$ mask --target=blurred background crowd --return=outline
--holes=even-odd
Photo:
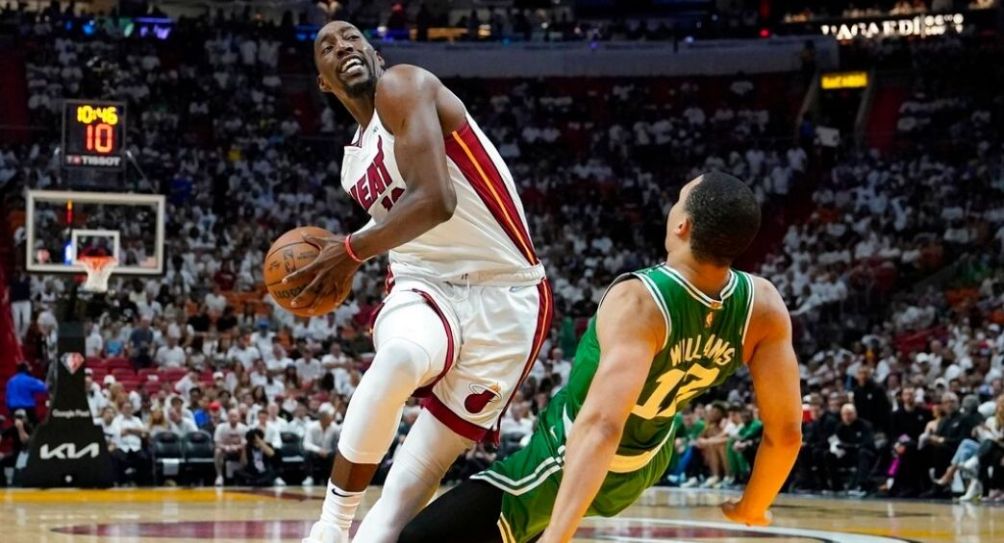
[[[747,179],[764,208],[764,230],[739,265],[776,283],[792,312],[804,394],[804,446],[788,490],[997,500],[1004,491],[1004,99],[1004,43],[995,35],[969,34],[916,41],[850,42],[841,49],[842,67],[887,70],[895,84],[883,94],[871,145],[830,144],[819,129],[838,122],[838,112],[799,114],[814,68],[811,44],[803,52],[803,73],[688,77],[447,80],[498,147],[518,183],[535,244],[555,291],[556,319],[538,361],[504,418],[499,446],[478,446],[455,464],[447,478],[463,478],[517,448],[533,430],[535,416],[563,384],[574,364],[576,342],[609,282],[620,273],[656,263],[663,257],[664,218],[684,182],[713,168]],[[338,186],[341,147],[355,128],[338,106],[308,104],[295,82],[311,69],[310,41],[296,39],[292,13],[277,24],[238,14],[179,19],[167,41],[125,35],[108,19],[79,18],[51,7],[36,11],[6,5],[0,23],[25,53],[31,125],[57,127],[62,97],[98,96],[127,102],[132,122],[128,143],[146,171],[133,189],[168,195],[166,274],[153,278],[112,278],[104,307],[86,321],[87,399],[115,460],[120,484],[149,484],[183,479],[157,458],[179,444],[203,449],[205,483],[263,485],[324,482],[347,403],[373,357],[369,326],[384,289],[385,261],[371,260],[357,274],[351,299],[331,314],[304,320],[277,308],[262,289],[261,261],[274,236],[296,225],[313,224],[335,232],[349,232],[366,221]],[[681,413],[676,457],[664,484],[713,487],[741,485],[749,473],[761,430],[749,377],[743,371]],[[596,27],[563,8],[483,11],[444,24],[434,2],[401,4],[329,1],[298,19],[350,17],[377,37],[397,28],[423,36],[423,26],[489,27],[492,39],[668,39],[681,34],[619,20]],[[26,361],[5,385],[2,462],[9,477],[46,407],[42,393],[57,355],[58,302],[76,287],[69,277],[27,274],[15,264],[8,291]],[[61,188],[54,131],[40,131],[29,143],[0,146],[0,186],[6,209],[24,208],[24,189]],[[885,14],[939,11],[959,2],[786,2],[785,20],[835,16],[867,4]],[[722,24],[756,29],[763,17],[750,2],[719,2]],[[399,428],[402,439],[420,408],[410,403]],[[23,227],[9,232],[16,254],[25,254]]]

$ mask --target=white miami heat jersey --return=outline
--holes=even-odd
[[[457,204],[453,216],[415,239],[390,251],[391,272],[395,275],[421,275],[448,281],[491,281],[490,277],[518,276],[521,281],[542,279],[544,274],[530,238],[522,205],[510,172],[495,148],[468,114],[463,126],[445,138],[448,172],[457,197]],[[408,188],[399,171],[394,154],[394,137],[382,124],[375,111],[368,127],[357,129],[353,145],[346,147],[341,172],[341,186],[379,223],[383,220]]]

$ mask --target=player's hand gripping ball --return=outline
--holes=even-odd
[[[308,226],[292,229],[276,239],[270,248],[264,262],[264,279],[269,293],[280,306],[301,317],[309,317],[329,313],[342,303],[350,292],[352,278],[359,265],[346,254],[344,246],[344,236],[336,235],[318,227]]]

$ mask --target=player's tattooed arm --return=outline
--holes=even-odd
[[[385,219],[366,230],[352,236],[352,247],[362,260],[385,252],[410,241],[452,217],[457,199],[448,171],[444,137],[444,126],[453,128],[463,121],[465,113],[462,103],[432,74],[415,66],[401,65],[389,69],[379,80],[376,93],[376,110],[385,126],[394,136],[394,151],[398,168],[407,186],[407,190],[395,203]]]
[[[567,444],[564,472],[549,524],[539,543],[570,542],[581,520],[601,487],[621,440],[625,424],[637,402],[650,369],[651,361],[666,341],[665,319],[641,281],[629,280],[613,286],[597,312],[597,334],[601,349],[601,359],[583,405],[574,422]]]
[[[763,423],[763,437],[756,456],[749,482],[740,501],[726,503],[722,507],[724,513],[731,520],[749,525],[765,525],[770,523],[771,517],[768,510],[790,472],[801,446],[801,422],[802,416],[799,369],[792,343],[791,321],[783,300],[775,287],[765,280],[759,278],[756,283],[756,305],[753,311],[750,336],[755,345],[749,366],[760,416]]]

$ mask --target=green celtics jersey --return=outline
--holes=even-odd
[[[689,402],[710,388],[720,384],[742,365],[743,341],[752,310],[754,287],[752,277],[746,273],[732,270],[718,300],[705,295],[687,281],[679,272],[664,264],[622,276],[618,281],[633,277],[641,280],[664,316],[666,329],[666,343],[652,361],[648,376],[639,398],[628,419],[615,461],[610,471],[627,472],[645,464],[668,440],[674,428],[674,417]],[[596,333],[596,321],[594,317],[578,346],[569,380],[564,390],[564,414],[567,422],[573,422],[583,403],[601,358],[601,350]]]
[[[711,387],[720,384],[742,364],[743,343],[754,300],[754,285],[751,275],[732,270],[718,300],[705,296],[668,265],[661,265],[622,276],[618,281],[634,277],[644,284],[665,319],[666,342],[653,359],[644,387],[628,419],[620,444],[603,483],[586,515],[613,516],[626,508],[665,474],[673,455],[673,438],[683,418],[676,415],[686,404]],[[534,432],[527,446],[472,477],[504,490],[499,527],[505,543],[529,543],[548,526],[563,473],[567,437],[583,404],[601,359],[594,317],[578,346],[569,380],[540,415]]]

